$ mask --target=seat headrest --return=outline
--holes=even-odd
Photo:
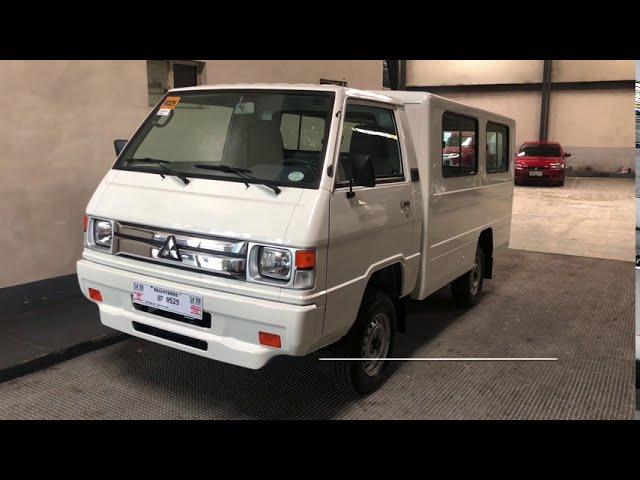
[[[256,164],[270,164],[281,165],[283,161],[284,149],[279,122],[275,120],[261,120],[252,115],[238,115],[233,118],[229,131],[225,148],[222,158],[223,163],[249,169]]]
[[[373,165],[376,176],[394,175],[400,173],[398,170],[399,160],[397,135],[393,132],[389,131],[378,126],[362,125],[357,125],[353,129],[350,146],[350,154],[369,154]]]

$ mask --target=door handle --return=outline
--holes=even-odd
[[[411,202],[406,200],[400,202],[400,208],[403,210],[410,207]]]

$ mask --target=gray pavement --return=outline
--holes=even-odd
[[[568,177],[564,187],[530,186],[515,186],[510,247],[517,249],[629,261],[634,261],[635,254],[635,180],[631,178],[600,178]]]
[[[42,371],[0,384],[0,419],[631,419],[635,409],[633,323],[634,270],[631,262],[509,250],[496,257],[495,279],[485,283],[485,293],[479,305],[467,311],[453,307],[448,290],[443,290],[423,302],[412,303],[407,335],[400,335],[396,356],[430,357],[559,357],[558,362],[397,362],[382,389],[363,399],[340,393],[332,381],[329,362],[319,362],[317,354],[303,358],[277,358],[263,369],[254,371],[209,360],[135,338],[79,357]]]

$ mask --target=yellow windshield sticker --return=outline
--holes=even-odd
[[[171,110],[175,109],[177,105],[180,101],[182,97],[174,96],[168,96],[164,101],[157,113],[159,115],[165,116],[169,114]]]

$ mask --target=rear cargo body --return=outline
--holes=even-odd
[[[416,154],[416,164],[420,177],[418,184],[423,215],[421,245],[421,258],[418,282],[412,294],[412,298],[423,299],[460,275],[469,270],[480,233],[490,228],[493,242],[493,253],[508,246],[511,220],[514,170],[513,165],[513,154],[515,150],[515,121],[503,116],[468,106],[426,92],[386,92],[402,102],[407,119]],[[478,148],[478,169],[476,174],[460,176],[444,177],[441,160],[443,154],[442,137],[442,119],[445,112],[457,113],[478,120],[478,146],[487,145],[487,121],[508,127],[509,146],[505,171],[487,172],[487,148]]]

